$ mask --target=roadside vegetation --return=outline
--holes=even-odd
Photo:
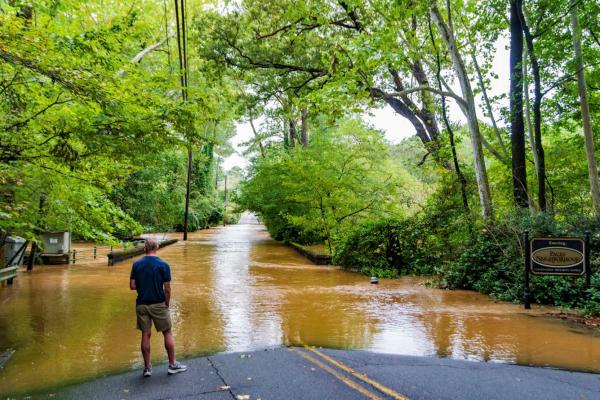
[[[593,132],[599,131],[598,96],[600,47],[598,19],[589,17],[598,11],[597,1],[499,1],[395,2],[320,1],[300,4],[283,0],[269,3],[248,0],[204,16],[197,29],[204,35],[202,52],[246,82],[249,109],[246,114],[256,133],[248,151],[255,156],[237,201],[244,207],[259,213],[274,238],[302,244],[324,243],[338,264],[373,276],[394,277],[403,274],[427,274],[438,287],[473,289],[506,301],[523,301],[524,260],[522,234],[527,229],[531,237],[548,235],[582,237],[586,230],[592,231],[593,278],[591,287],[586,294],[583,277],[532,277],[534,301],[581,309],[588,314],[600,313],[599,229],[600,199]],[[417,134],[397,145],[388,144],[376,130],[364,121],[364,114],[377,107],[391,107],[400,119],[408,120]],[[505,46],[509,48],[508,81],[497,82],[494,56]],[[507,89],[502,95],[490,95],[493,81]]]
[[[223,221],[223,170],[218,161],[232,152],[227,140],[235,134],[234,81],[218,78],[198,60],[197,46],[189,46],[189,93],[187,102],[182,101],[177,51],[176,25],[172,5],[166,10],[162,1],[18,1],[0,1],[0,179],[0,229],[3,234],[20,235],[37,242],[40,232],[69,230],[77,238],[110,243],[145,232],[182,230],[187,172],[187,151],[192,150],[189,230],[200,229]],[[194,8],[188,18],[201,11]]]

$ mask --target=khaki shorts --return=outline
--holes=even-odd
[[[159,303],[147,305],[142,304],[136,306],[137,324],[137,328],[143,332],[147,332],[151,331],[152,321],[157,331],[162,332],[169,330],[172,326],[169,309],[164,302],[163,303]]]

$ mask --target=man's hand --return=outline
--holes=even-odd
[[[132,290],[136,290],[136,284],[134,279],[130,279],[130,289]]]

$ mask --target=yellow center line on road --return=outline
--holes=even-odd
[[[301,342],[305,349],[319,356],[323,359],[327,361],[353,376],[374,387],[381,392],[391,397],[396,400],[410,400],[405,396],[404,396],[390,388],[374,380],[367,377],[366,375],[356,371],[350,367],[341,362],[330,357],[312,347],[311,347]]]
[[[290,352],[291,350],[303,358],[309,361],[323,370],[327,372],[348,386],[364,395],[368,398],[372,400],[383,400],[382,398],[371,392],[366,389],[355,382],[345,377],[335,370],[317,359],[308,354],[305,353],[298,349],[290,348]]]

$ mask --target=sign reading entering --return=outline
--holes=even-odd
[[[531,272],[540,275],[582,275],[585,271],[585,244],[583,240],[572,238],[533,238],[530,243]]]

